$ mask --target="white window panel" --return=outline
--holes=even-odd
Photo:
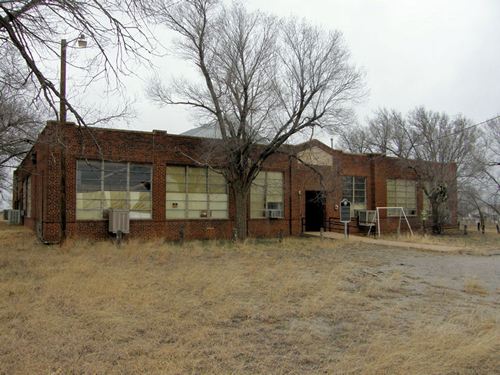
[[[280,207],[281,211],[281,215],[283,215],[284,200],[283,183],[283,172],[261,171],[252,183],[250,194],[250,218],[268,218],[269,204],[274,204],[274,207]]]
[[[201,167],[179,166],[168,166],[166,179],[167,183],[166,204],[166,215],[167,219],[182,219],[186,218],[193,219],[228,218],[227,205],[228,198],[227,189],[227,184],[224,177],[220,174],[210,169]],[[213,208],[221,209],[219,213],[215,214]]]
[[[135,212],[129,216],[133,219],[150,219],[152,215],[151,188],[151,166],[144,164],[123,163],[102,161],[94,161],[78,160],[77,165],[77,207],[76,214],[77,220],[100,220],[104,217],[103,211],[110,208],[124,208]]]
[[[387,207],[403,207],[407,216],[416,216],[416,182],[412,180],[392,179],[387,179]],[[399,210],[388,210],[388,216],[399,216],[400,214]]]
[[[356,210],[367,209],[366,200],[366,177],[354,176],[342,176],[342,199],[347,199],[351,204],[351,216],[354,216],[354,211]]]

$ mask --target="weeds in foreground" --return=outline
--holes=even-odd
[[[442,245],[458,248],[460,253],[472,254],[473,255],[483,255],[500,254],[500,234],[492,232],[488,232],[484,234],[472,231],[465,236],[462,231],[454,230],[448,230],[446,234],[438,235],[416,233],[412,236],[405,232],[399,236],[392,234],[384,235],[383,238],[389,240],[393,240],[416,243]]]
[[[354,249],[348,242],[289,238],[280,243],[276,240],[250,240],[240,244],[228,242],[187,242],[182,246],[155,241],[148,242],[130,241],[119,247],[110,242],[80,241],[69,240],[64,245],[48,247],[37,243],[28,231],[0,228],[0,297],[4,303],[0,305],[0,373],[195,373],[214,374],[237,373],[322,373],[379,374],[465,373],[490,374],[498,370],[498,312],[481,299],[482,293],[436,294],[431,287],[423,293],[414,293],[416,280],[408,279],[402,271],[380,271],[380,266],[387,262],[367,245],[356,244]],[[390,253],[397,258],[399,249]]]
[[[481,283],[481,282],[476,279],[466,279],[464,285],[464,292],[471,294],[475,294],[479,295],[484,296],[488,294],[488,290]]]

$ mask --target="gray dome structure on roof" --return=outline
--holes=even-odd
[[[196,137],[207,138],[213,138],[220,139],[222,138],[219,127],[213,124],[207,124],[194,128],[180,134],[183,135]]]
[[[223,139],[221,134],[220,129],[217,125],[213,124],[206,124],[186,131],[179,134],[182,135],[204,138]],[[256,143],[263,144],[267,143],[267,139],[261,136],[257,136]]]

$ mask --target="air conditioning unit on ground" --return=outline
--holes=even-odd
[[[376,214],[376,210],[356,210],[356,211],[358,218],[359,225],[364,226],[369,226],[374,224],[375,222]]]
[[[12,225],[16,225],[21,224],[21,210],[16,210],[10,209],[12,210],[8,210],[7,217],[8,215],[8,223]]]
[[[124,234],[129,234],[129,210],[125,209],[109,209],[109,226],[108,231],[115,234],[121,233]]]

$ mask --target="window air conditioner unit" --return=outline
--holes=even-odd
[[[282,202],[268,202],[266,206],[266,217],[274,219],[283,218],[283,206]]]
[[[273,218],[277,219],[279,218],[283,218],[283,211],[281,210],[268,210],[268,216],[269,218]]]
[[[12,210],[8,210],[8,215],[7,213],[8,219],[8,223],[12,225],[16,225],[21,224],[21,210],[16,210],[10,209]]]
[[[376,210],[355,210],[359,220],[359,225],[363,226],[367,226],[372,225],[375,223],[376,214]]]
[[[119,233],[125,234],[129,234],[129,221],[130,223],[129,214],[129,210],[123,209],[109,209],[109,227],[108,231],[115,234]]]

